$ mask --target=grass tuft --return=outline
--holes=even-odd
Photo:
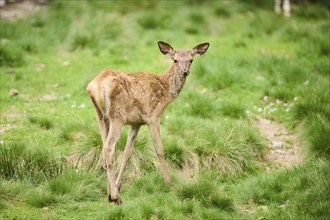
[[[165,150],[165,157],[167,161],[168,161],[177,168],[183,168],[184,165],[186,160],[185,149],[178,145],[177,140],[171,139],[174,141],[170,143],[166,141],[164,143],[166,147],[164,150]]]
[[[9,179],[26,180],[32,183],[39,183],[45,180],[58,175],[62,173],[66,168],[66,164],[62,161],[58,161],[53,158],[49,153],[49,152],[41,149],[33,150],[29,149],[25,144],[21,143],[10,143],[12,144],[7,144],[1,147],[0,152],[0,176],[5,179]]]
[[[221,112],[224,116],[226,116],[238,119],[241,118],[247,118],[246,111],[242,105],[234,103],[223,103],[220,108]]]
[[[241,183],[241,185],[237,187],[237,193],[245,203],[255,203],[259,205],[264,205],[268,207],[267,211],[262,212],[260,215],[266,218],[277,218],[280,216],[285,219],[287,218],[291,218],[293,213],[295,218],[300,219],[307,215],[314,216],[314,218],[326,219],[329,214],[329,210],[325,207],[330,205],[326,195],[329,195],[329,161],[317,160],[319,161],[311,161],[300,167],[285,171],[272,174],[262,174],[251,178]]]
[[[28,188],[31,188],[31,185],[27,183],[23,182],[16,181],[11,179],[12,180],[6,180],[2,178],[1,177],[0,186],[0,203],[1,201],[6,202],[4,201],[14,202],[21,199],[21,198],[25,196],[27,187]]]
[[[42,190],[36,190],[28,195],[28,196],[25,202],[29,205],[33,207],[40,208],[48,207],[56,205],[57,201],[58,202],[55,196],[47,191],[40,189]]]
[[[323,157],[330,158],[330,134],[330,123],[330,119],[320,114],[312,114],[304,121],[304,125],[305,129],[303,135],[304,139],[308,141],[310,146],[310,150],[315,154],[321,157]]]
[[[216,186],[208,181],[200,179],[195,183],[190,183],[180,186],[177,190],[177,195],[183,200],[198,200],[201,204],[203,206],[209,208],[217,208],[226,211],[233,211],[234,207],[233,206],[233,200],[231,199],[220,196],[220,194]]]
[[[126,216],[123,208],[121,207],[112,207],[108,213],[107,214],[105,218],[105,219],[110,220],[116,220],[127,219],[127,216]]]
[[[47,129],[47,130],[53,127],[53,123],[50,119],[43,117],[31,115],[30,115],[27,117],[29,121],[31,124],[35,124],[41,127],[42,128]]]
[[[81,32],[77,32],[79,33],[75,33],[73,37],[70,45],[70,50],[73,51],[77,49],[83,49],[87,47],[93,48],[94,46],[95,48],[96,40],[94,37],[94,35],[89,34],[91,33]]]
[[[69,171],[63,174],[53,178],[47,182],[47,189],[53,194],[59,196],[64,196],[70,200],[75,201],[85,201],[83,200],[95,201],[99,199],[102,195],[106,196],[106,175],[98,173],[89,173],[81,171],[79,173],[70,169]]]
[[[153,173],[146,176],[144,176],[136,180],[130,188],[128,194],[131,195],[143,195],[158,193],[167,193],[170,191],[170,187],[164,183],[162,175],[157,171],[158,172],[153,172]]]
[[[23,65],[24,61],[24,54],[20,47],[18,47],[14,45],[10,42],[6,43],[3,42],[5,40],[1,39],[0,46],[0,65],[2,66],[6,66],[15,67]]]
[[[61,195],[66,194],[72,191],[73,190],[73,186],[69,179],[61,177],[57,177],[57,178],[52,179],[48,182],[48,186],[49,186],[51,192],[56,194],[60,194]]]

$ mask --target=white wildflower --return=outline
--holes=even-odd
[[[69,61],[65,61],[63,62],[62,63],[63,66],[67,66],[71,63]]]
[[[266,79],[262,76],[262,75],[258,75],[256,78],[257,81],[262,81]]]
[[[85,108],[86,107],[85,103],[82,103],[82,104],[77,107],[79,108]]]
[[[272,113],[278,110],[276,109],[278,108],[271,108],[270,111]]]
[[[207,88],[203,88],[200,92],[202,94],[206,93],[208,91]]]

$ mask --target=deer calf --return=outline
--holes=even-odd
[[[156,75],[143,72],[132,74],[127,74],[113,70],[104,70],[88,84],[87,90],[96,110],[98,122],[103,143],[103,148],[102,152],[107,174],[108,184],[108,198],[109,202],[114,202],[118,204],[122,202],[119,196],[124,169],[132,153],[134,141],[141,125],[147,124],[149,128],[153,143],[160,162],[160,168],[165,182],[170,184],[171,178],[165,162],[163,146],[160,137],[160,121],[164,110],[179,94],[190,72],[190,67],[194,57],[205,53],[209,47],[209,43],[199,44],[191,50],[175,50],[168,44],[159,40],[158,45],[160,50],[163,54],[171,57],[173,62],[169,69],[162,74]],[[117,178],[115,180],[115,173],[113,169],[115,151],[115,147],[121,132],[122,125],[130,125],[128,136],[123,158]]]

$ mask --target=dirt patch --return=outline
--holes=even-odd
[[[58,98],[55,94],[51,93],[53,94],[44,94],[42,97],[41,96],[39,100],[44,101],[53,101],[57,99]]]
[[[1,7],[0,8],[0,17],[4,19],[14,21],[31,15],[37,12],[44,10],[46,1],[40,1],[42,0],[36,1],[31,1],[21,1],[14,3],[9,4],[7,3]]]
[[[4,124],[0,126],[0,138],[5,132],[14,128],[16,128],[16,126],[11,124]]]
[[[23,117],[23,113],[15,106],[13,105],[9,107],[8,111],[4,112],[0,112],[0,123],[3,124],[4,122],[11,123],[12,123],[22,118]]]
[[[258,118],[254,121],[254,125],[259,128],[260,132],[264,136],[268,139],[268,146],[270,150],[266,156],[266,160],[270,163],[268,169],[272,170],[280,168],[287,168],[292,167],[299,164],[303,161],[303,157],[296,134],[287,130],[285,126],[276,122],[263,118]]]

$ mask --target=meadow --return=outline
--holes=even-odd
[[[328,219],[330,215],[330,57],[330,12],[325,0],[299,5],[292,5],[292,16],[288,18],[274,13],[272,1],[126,1],[55,1],[50,1],[41,12],[13,21],[0,18],[0,28],[0,219]],[[115,69],[130,73],[141,71],[160,74],[170,66],[171,60],[160,53],[156,43],[160,40],[170,43],[173,47],[190,49],[200,43],[209,41],[210,47],[206,54],[195,59],[185,86],[179,97],[165,111],[161,125],[161,134],[167,161],[174,184],[164,184],[147,127],[141,128],[132,157],[125,172],[121,196],[124,203],[120,206],[107,203],[106,177],[101,156],[102,145],[93,107],[85,90],[87,83],[103,69]],[[273,168],[266,156],[270,151],[267,139],[253,123],[259,118],[269,119],[284,125],[296,137],[304,161],[290,168],[280,167]],[[128,129],[124,128],[116,149],[116,168],[121,161]]]

